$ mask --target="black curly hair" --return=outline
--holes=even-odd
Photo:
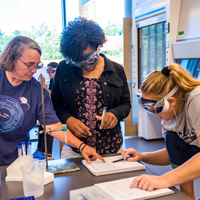
[[[92,48],[96,49],[99,45],[103,45],[106,41],[105,35],[101,27],[95,22],[82,17],[77,17],[74,21],[70,21],[63,31],[62,34],[60,46],[60,51],[65,58],[70,58],[75,61],[80,61],[82,57],[83,50],[87,49],[89,45]]]

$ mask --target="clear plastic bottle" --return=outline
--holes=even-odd
[[[45,155],[39,155],[38,158],[39,164],[42,164],[45,171]]]
[[[39,161],[38,156],[40,155],[36,154],[33,154],[33,160],[35,164],[39,163]]]

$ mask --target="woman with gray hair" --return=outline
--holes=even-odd
[[[42,52],[38,44],[33,40],[27,37],[21,36],[17,36],[11,40],[0,57],[0,166],[11,164],[18,156],[18,146],[23,142],[28,143],[29,139],[29,132],[36,124],[37,119],[42,126],[43,124],[43,113],[42,106],[41,85],[33,76],[37,69],[43,67],[43,63],[41,62],[40,57]],[[62,126],[54,111],[50,97],[46,89],[44,89],[45,112],[46,122],[46,128],[49,129],[61,128]],[[99,158],[104,161],[102,157],[97,154],[95,149],[88,146],[82,150],[82,154],[89,163],[91,154],[93,159]],[[68,129],[68,134],[67,143],[68,143],[77,148],[81,145],[81,141],[71,134],[71,133]],[[62,131],[51,132],[52,136],[63,142],[65,141],[65,137]]]

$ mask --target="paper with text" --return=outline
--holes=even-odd
[[[136,187],[135,187],[132,189],[130,189],[130,186],[133,181],[133,179],[136,177],[132,177],[130,178],[122,179],[114,181],[105,182],[103,183],[95,184],[95,186],[97,186],[103,190],[108,194],[114,198],[114,200],[129,200],[148,199],[152,198],[166,195],[171,194],[175,193],[174,192],[173,190],[167,188],[165,189],[159,189],[151,191],[151,192],[140,189]]]
[[[91,161],[91,163],[89,164],[84,160],[82,160],[82,163],[96,176],[109,174],[116,173],[131,171],[137,170],[141,170],[145,169],[145,165],[142,164],[138,162],[135,162],[121,161],[114,163],[112,163],[112,161],[117,160],[123,157],[121,156],[112,156],[108,157],[104,157],[106,163],[104,163],[100,160],[99,159],[95,161]]]

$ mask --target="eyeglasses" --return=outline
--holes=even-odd
[[[156,114],[162,112],[167,112],[169,108],[169,102],[166,100],[170,97],[174,95],[179,88],[179,87],[177,84],[172,90],[172,91],[168,93],[165,97],[160,100],[157,101],[153,100],[149,100],[145,99],[142,97],[138,98],[140,99],[138,100],[140,105],[145,109],[152,114]]]
[[[51,74],[55,72],[56,70],[52,68],[48,68],[46,69],[47,73]]]
[[[100,47],[98,47],[97,50],[95,50],[91,52],[84,56],[83,55],[82,61],[78,62],[79,61],[74,61],[71,59],[68,60],[76,67],[81,68],[88,67],[93,65],[98,61],[99,55]]]
[[[37,69],[41,68],[45,65],[41,62],[40,62],[35,65],[36,64],[31,64],[29,65],[27,64],[19,58],[20,61],[24,63],[23,64],[27,66],[30,71],[36,68]]]

